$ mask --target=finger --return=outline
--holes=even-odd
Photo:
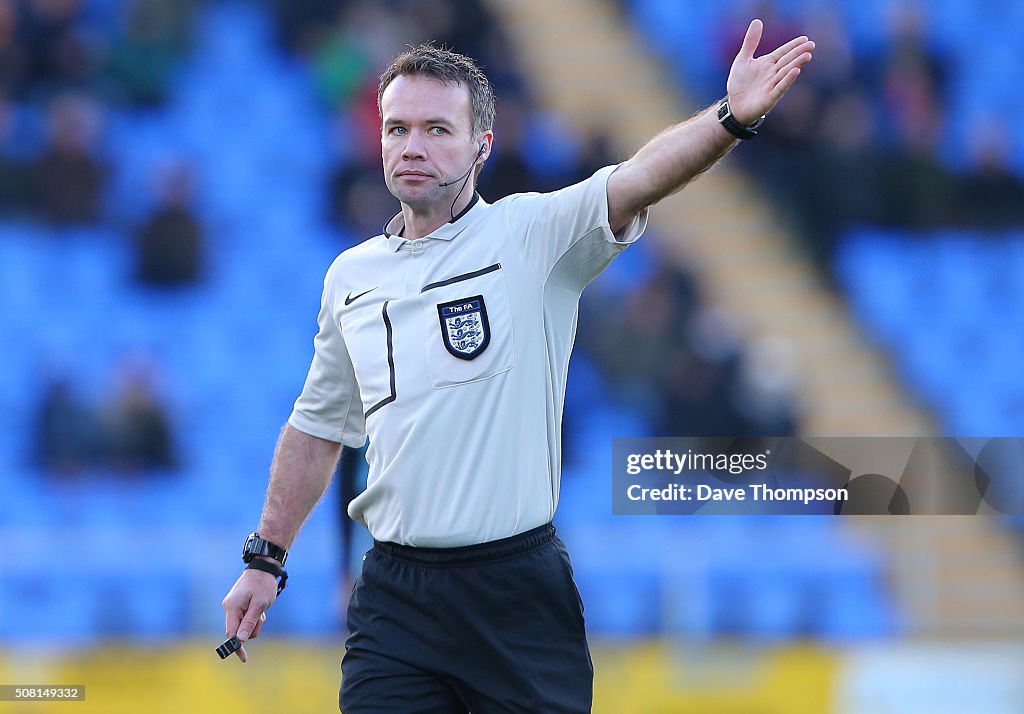
[[[235,652],[235,653],[241,661],[243,663],[247,662],[248,656],[244,646],[243,646]]]
[[[789,41],[776,49],[766,56],[773,62],[778,62],[784,55],[808,40],[808,36],[800,36]]]
[[[793,69],[800,69],[810,62],[812,58],[811,53],[805,53],[795,58],[787,65],[783,67],[777,72],[775,80],[776,86],[788,77],[789,72]]]
[[[788,72],[772,91],[771,97],[773,107],[789,89],[797,79],[801,71],[799,67],[794,67]]]
[[[237,631],[237,635],[240,640],[245,641],[251,638],[253,632],[259,623],[261,617],[267,606],[256,603],[251,603],[249,609],[245,614]]]
[[[816,45],[811,41],[808,41],[796,46],[786,53],[778,60],[776,61],[776,65],[780,67],[784,67],[790,64],[797,57],[806,52],[812,52]]]
[[[762,36],[763,28],[763,22],[759,19],[753,19],[749,25],[739,52],[736,58],[748,59],[752,59]]]
[[[236,607],[225,605],[225,636],[230,637],[236,634],[244,612],[240,607]]]
[[[260,617],[255,626],[249,638],[250,640],[258,637],[263,625],[267,619],[266,613],[262,613]]]

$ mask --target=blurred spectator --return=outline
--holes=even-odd
[[[15,110],[0,91],[0,217],[15,214],[28,207],[28,168],[24,160],[13,151],[15,116]]]
[[[315,50],[312,60],[314,76],[320,95],[327,105],[334,107],[347,105],[355,95],[365,81],[368,71],[368,59],[361,49],[359,38],[339,27],[338,30],[324,37]]]
[[[746,349],[741,360],[736,403],[742,425],[736,436],[753,436],[786,437],[797,434],[798,411],[796,391],[799,379],[798,355],[793,344],[779,337],[768,337],[753,341]]]
[[[84,95],[71,93],[59,96],[52,102],[49,112],[49,145],[33,166],[33,187],[39,213],[46,220],[57,225],[94,223],[99,219],[101,198],[106,178],[106,171],[94,155],[100,128],[99,108],[94,100]]]
[[[934,227],[947,223],[955,185],[950,174],[938,160],[937,148],[946,120],[943,100],[945,71],[938,55],[930,51],[923,36],[925,19],[917,5],[907,4],[896,7],[894,18],[895,26],[893,44],[884,66],[882,81],[882,115],[893,123],[892,130],[897,145],[895,151],[887,152],[883,175],[888,179],[883,191],[888,200],[886,223],[909,228]]]
[[[339,164],[334,171],[329,184],[329,197],[330,217],[333,223],[343,230],[351,233],[356,240],[362,240],[380,233],[386,221],[399,210],[398,204],[381,180],[382,169],[379,156],[372,158],[364,154],[352,161]]]
[[[599,306],[588,299],[590,309],[582,313],[579,333],[581,346],[594,354],[602,372],[609,381],[613,398],[647,415],[658,415],[663,409],[666,379],[677,367],[676,359],[686,346],[686,329],[697,303],[697,292],[691,276],[677,268],[666,266],[649,281],[620,300],[610,300]]]
[[[350,3],[349,0],[265,0],[272,9],[277,21],[279,43],[284,49],[302,55],[309,55],[318,43],[323,26],[329,26]]]
[[[514,54],[502,40],[503,34],[481,0],[396,0],[396,10],[400,16],[407,16],[417,33],[414,40],[406,40],[415,43],[431,40],[438,44],[475,58],[487,70],[489,77],[492,66],[497,65],[514,66],[511,61]],[[496,57],[491,51],[490,43],[499,43],[498,51],[504,53]],[[502,87],[494,84],[496,91]]]
[[[742,396],[738,392],[738,373],[743,356],[737,339],[724,315],[707,307],[701,307],[692,317],[686,333],[687,342],[677,346],[665,364],[657,433],[669,436],[723,436],[744,435],[746,423],[737,408]]]
[[[133,0],[123,4],[124,20],[123,34],[114,40],[107,61],[107,70],[116,97],[130,104],[153,107],[163,105],[171,74],[186,47],[186,31],[193,4],[193,0]]]
[[[0,0],[0,90],[9,95],[17,93],[24,85],[28,69],[29,59],[28,53],[19,36],[19,13],[15,0]]]
[[[566,178],[570,179],[563,185],[568,185],[589,177],[602,167],[618,163],[626,158],[617,156],[614,150],[610,132],[606,129],[597,129],[591,131],[583,138],[583,142],[578,154],[578,163],[574,170],[575,176]]]
[[[885,224],[906,228],[933,228],[942,226],[949,222],[955,198],[956,182],[952,175],[939,160],[935,153],[938,131],[933,119],[929,118],[917,125],[908,123],[902,127],[903,133],[900,147],[893,151],[884,153],[881,174],[884,180],[881,193],[885,199],[882,220]]]
[[[79,24],[84,4],[83,0],[29,0],[20,6],[24,10],[19,17],[19,40],[27,54],[27,65],[22,94],[30,98],[48,96],[71,89],[83,90],[92,86],[98,64],[96,39],[88,35],[84,26]]]
[[[97,464],[101,454],[102,436],[98,415],[83,401],[65,378],[54,378],[45,387],[36,420],[35,443],[35,461],[43,470],[53,474],[64,476],[74,475]]]
[[[890,21],[892,38],[885,61],[882,82],[882,90],[886,104],[893,112],[892,116],[899,122],[919,126],[925,122],[942,117],[949,72],[943,55],[931,48],[926,37],[927,24],[926,5],[915,3],[894,3],[891,7]]]
[[[495,134],[494,148],[480,175],[478,183],[478,191],[487,201],[494,201],[511,194],[539,190],[539,179],[531,173],[523,155],[528,107],[522,98],[514,94],[503,98],[499,101],[494,130]]]
[[[887,219],[883,158],[877,151],[874,109],[869,96],[862,91],[853,88],[827,102],[817,121],[817,136],[813,144],[813,150],[799,151],[783,164],[794,173],[789,181],[779,175],[779,186],[791,185],[791,205],[800,204],[797,213],[808,238],[807,247],[823,269],[827,269],[836,238],[848,224],[859,222],[877,224]]]
[[[168,287],[198,282],[202,274],[204,259],[204,230],[191,208],[193,184],[191,172],[185,165],[178,165],[168,170],[162,180],[160,203],[155,211],[136,234],[137,252],[136,278],[140,282],[151,286]]]
[[[1024,227],[1024,181],[1012,173],[1009,163],[1011,142],[1004,128],[994,123],[989,123],[978,128],[973,137],[971,147],[974,173],[961,179],[958,199],[953,204],[955,212],[954,222],[990,228]]]
[[[398,18],[394,18],[386,7],[378,3],[362,1],[344,5],[333,23],[326,23],[316,30],[316,37],[309,53],[314,77],[319,94],[328,106],[334,108],[347,106],[368,92],[368,85],[373,84],[374,112],[376,105],[376,92],[375,75],[380,61],[378,43],[390,47],[402,43],[399,36],[410,29]]]
[[[155,392],[151,375],[146,370],[135,367],[125,367],[119,377],[119,392],[103,412],[107,449],[105,459],[111,468],[124,473],[136,473],[157,469],[174,469],[178,463],[171,434],[170,421]]]
[[[814,94],[827,98],[855,89],[861,91],[875,80],[873,73],[877,70],[866,63],[860,63],[855,56],[851,39],[848,33],[848,24],[839,5],[822,3],[805,9],[800,16],[801,29],[799,33],[814,38],[816,45],[814,53],[814,70],[797,85],[803,84]],[[787,94],[787,102],[783,102],[773,110],[773,117],[790,100]]]

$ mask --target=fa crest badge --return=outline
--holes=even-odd
[[[454,356],[460,359],[471,360],[480,355],[488,346],[490,339],[490,330],[485,303],[482,294],[437,305],[440,323],[441,333],[446,349]]]

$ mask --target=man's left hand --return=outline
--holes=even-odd
[[[805,65],[810,62],[815,44],[805,36],[798,37],[784,44],[767,55],[755,58],[754,53],[762,37],[763,23],[758,19],[754,19],[749,26],[739,52],[733,62],[727,82],[728,99],[734,117],[741,125],[751,125],[773,108],[794,83]]]

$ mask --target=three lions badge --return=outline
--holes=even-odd
[[[488,346],[490,339],[490,330],[485,303],[482,294],[437,305],[443,341],[448,352],[459,359],[472,360],[481,354]]]

